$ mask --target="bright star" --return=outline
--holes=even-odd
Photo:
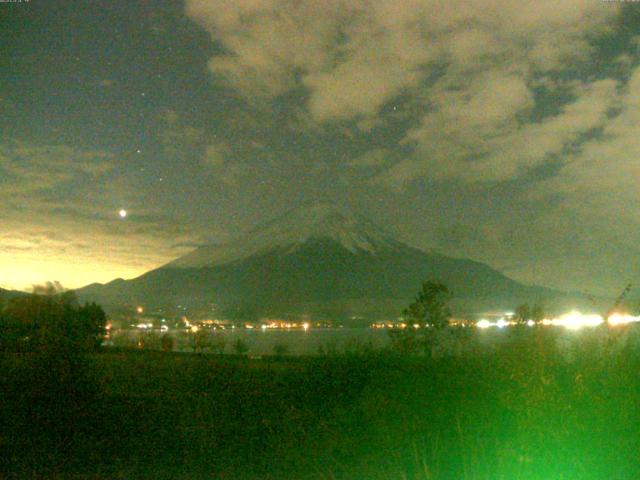
[[[121,219],[122,218],[126,218],[127,214],[127,211],[125,209],[121,209],[118,213]]]

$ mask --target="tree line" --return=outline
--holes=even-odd
[[[460,340],[467,336],[466,330],[457,328],[453,329],[449,328],[452,314],[449,304],[453,296],[449,288],[439,281],[429,280],[423,282],[414,300],[401,312],[406,328],[402,329],[393,329],[389,331],[394,348],[399,351],[407,353],[428,350],[433,352],[438,343],[443,344],[456,337]],[[512,320],[518,325],[526,325],[530,320],[537,324],[544,319],[545,315],[543,307],[537,303],[531,305],[524,303],[516,307]]]
[[[86,303],[81,305],[73,291],[60,291],[55,288],[36,288],[33,294],[16,297],[6,301],[0,298],[0,350],[9,351],[35,351],[39,352],[60,350],[89,351],[97,349],[103,340],[106,324],[106,315],[102,307],[94,303]]]

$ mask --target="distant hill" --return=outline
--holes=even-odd
[[[0,299],[7,301],[13,298],[21,296],[28,295],[28,293],[19,291],[12,290],[8,290],[0,288]]]
[[[252,319],[273,316],[281,317],[307,315],[313,318],[344,319],[363,316],[363,321],[397,317],[402,308],[410,302],[424,279],[435,279],[446,283],[454,294],[454,311],[460,315],[489,310],[510,309],[525,301],[539,301],[552,308],[566,304],[585,304],[586,298],[580,295],[571,295],[541,287],[523,285],[482,263],[426,252],[400,242],[365,218],[333,204],[302,205],[284,216],[251,231],[230,244],[205,246],[132,280],[118,279],[106,284],[92,284],[77,291],[81,300],[96,301],[106,306],[137,305],[174,311],[185,306],[191,311],[234,318]]]

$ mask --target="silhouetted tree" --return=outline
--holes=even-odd
[[[393,347],[403,353],[415,353],[420,346],[425,349],[432,348],[436,340],[449,324],[451,313],[448,304],[451,298],[451,294],[447,286],[439,282],[429,280],[422,283],[422,287],[415,299],[402,313],[406,327],[402,329],[396,328],[389,331]]]
[[[409,305],[403,312],[403,316],[408,326],[417,325],[421,328],[428,327],[432,327],[438,329],[442,329],[448,326],[451,313],[448,304],[451,298],[451,294],[447,286],[439,282],[429,280],[423,283],[421,288],[414,302]]]
[[[10,339],[9,349],[24,349],[29,353],[23,356],[12,382],[3,384],[4,401],[13,404],[13,435],[24,435],[32,452],[47,452],[47,454],[37,454],[28,468],[43,469],[36,475],[20,475],[16,477],[50,478],[58,477],[47,469],[55,470],[62,467],[51,462],[49,452],[59,452],[58,459],[68,459],[73,449],[81,446],[78,439],[94,425],[90,417],[99,396],[99,383],[91,361],[83,352],[95,348],[100,342],[106,319],[104,311],[95,304],[80,306],[73,292],[62,292],[52,284],[31,295],[13,298],[2,312],[2,343]]]
[[[39,350],[74,349],[80,351],[85,351],[97,348],[102,340],[106,323],[106,316],[102,308],[94,303],[80,306],[74,293],[69,291],[64,293],[36,294],[13,298],[4,310],[2,334],[5,340],[12,344],[14,348],[24,348],[32,350]],[[48,292],[58,292],[49,287]]]
[[[64,293],[66,290],[59,281],[51,282],[49,281],[42,285],[32,285],[32,293],[39,295],[45,295],[50,296]]]
[[[102,307],[92,302],[79,308],[77,318],[77,322],[75,326],[80,337],[80,341],[84,343],[85,348],[90,349],[94,349],[99,348],[102,342],[104,335],[106,323],[106,315]]]
[[[541,322],[545,317],[545,313],[543,307],[539,304],[535,303],[531,309],[530,314],[531,320],[532,320],[537,323]]]
[[[518,306],[515,310],[514,319],[516,323],[520,324],[524,324],[531,319],[531,310],[528,304],[525,303]]]
[[[7,323],[4,311],[5,305],[4,299],[0,296],[0,351],[7,349],[9,343],[8,338],[9,332]]]

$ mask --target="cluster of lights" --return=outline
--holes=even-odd
[[[155,326],[151,323],[140,323],[134,326],[140,330],[152,330]],[[162,325],[161,327],[160,325],[160,331],[163,332],[167,332],[170,328],[166,325]]]
[[[371,328],[376,329],[382,329],[386,328],[393,329],[404,329],[408,327],[411,327],[415,329],[419,329],[421,324],[409,324],[402,322],[398,323],[390,322],[377,322],[370,325]],[[428,325],[424,327],[425,329]]]
[[[640,322],[640,316],[635,316],[623,314],[614,313],[608,317],[607,322],[612,326],[623,325],[631,323]]]
[[[595,314],[583,314],[577,311],[572,311],[557,318],[551,319],[546,319],[542,321],[543,325],[547,325],[560,326],[572,330],[576,330],[585,327],[595,327],[604,323],[604,320],[602,316]]]
[[[606,321],[603,316],[596,314],[583,314],[578,311],[572,311],[568,313],[552,319],[542,319],[541,324],[547,326],[558,326],[573,330],[577,330],[586,327],[596,327],[605,323],[611,326],[625,325],[631,323],[640,322],[640,316],[635,316],[624,314],[615,313],[609,316]],[[485,329],[493,327],[503,328],[517,323],[502,318],[494,322],[484,319],[479,320],[476,324],[477,328]],[[527,326],[534,326],[535,322],[531,320],[527,321]]]
[[[402,329],[411,328],[416,329],[425,328],[431,328],[431,325],[427,324],[422,325],[418,323],[408,323],[401,320],[403,319],[398,319],[398,321],[378,321],[370,324],[369,327],[373,329]],[[464,319],[456,318],[450,318],[448,322],[449,325],[455,327],[461,327],[465,328],[472,323]]]
[[[260,327],[262,331],[266,331],[268,329],[286,329],[288,330],[293,329],[297,329],[302,328],[305,332],[310,328],[310,324],[307,322],[303,322],[301,323],[297,322],[275,321],[271,321],[271,322],[263,324]],[[253,329],[253,326],[249,327]]]
[[[476,324],[477,327],[484,329],[492,327],[503,328],[507,326],[513,325],[516,323],[508,321],[502,318],[494,322],[484,319],[479,320]]]
[[[389,329],[398,328],[406,328],[406,324],[402,323],[386,322],[377,322],[371,324],[370,327],[374,329],[378,329],[391,328]]]
[[[295,329],[300,329],[307,331],[311,325],[307,322],[297,323],[299,322],[270,322],[269,324],[260,324],[260,330],[265,331],[271,329],[284,329],[288,330]],[[215,331],[218,327],[223,330],[227,328],[236,329],[235,325],[231,325],[227,327],[213,321],[205,321],[198,325],[192,324],[187,320],[183,318],[185,328],[192,333],[195,333],[204,328],[211,328]],[[253,323],[244,323],[241,328],[248,330],[253,330],[257,328]],[[139,324],[142,325],[152,325],[150,324]]]

